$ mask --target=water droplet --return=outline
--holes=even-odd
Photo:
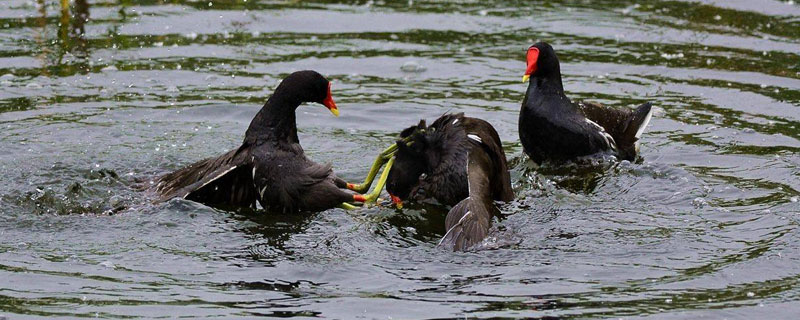
[[[426,71],[426,68],[415,61],[408,61],[403,64],[400,68],[402,71],[407,72],[422,72]]]
[[[707,201],[699,196],[692,201],[692,205],[699,208],[704,207],[706,204],[707,206]]]

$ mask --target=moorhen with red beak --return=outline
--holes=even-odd
[[[335,176],[330,165],[318,164],[306,157],[298,139],[295,110],[301,103],[312,102],[323,104],[337,117],[339,112],[331,94],[329,81],[315,71],[298,71],[289,75],[281,82],[272,95],[250,123],[241,146],[217,157],[199,161],[184,168],[160,177],[155,187],[162,201],[179,197],[207,204],[256,208],[256,201],[265,209],[287,212],[296,211],[320,211],[341,205],[346,202],[363,201],[363,196],[351,193],[345,189],[347,183]]]
[[[545,42],[539,42],[530,47],[527,52],[527,68],[522,82],[530,82],[522,105],[519,120],[519,134],[525,152],[534,162],[572,160],[579,157],[604,152],[616,155],[620,159],[634,161],[638,150],[638,141],[652,116],[651,103],[645,103],[633,110],[625,108],[617,109],[608,107],[595,103],[584,102],[574,103],[565,95],[562,83],[559,61],[553,48]]]
[[[404,200],[414,200],[419,201],[431,199],[446,205],[453,205],[446,218],[446,235],[438,245],[453,250],[466,250],[482,240],[488,232],[492,216],[498,213],[493,201],[510,201],[514,198],[506,159],[499,136],[494,128],[484,120],[466,117],[461,113],[456,114],[446,114],[436,120],[428,127],[423,119],[417,126],[409,127],[400,133],[401,140],[396,143],[397,147],[394,164],[389,170],[386,188],[393,201],[400,206]]]

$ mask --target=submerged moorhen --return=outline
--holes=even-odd
[[[346,202],[354,202],[354,194],[345,190],[346,182],[336,177],[330,166],[316,163],[306,157],[298,139],[295,110],[303,102],[313,102],[322,104],[338,117],[338,110],[330,91],[330,82],[316,71],[299,71],[291,74],[283,80],[249,125],[242,145],[220,156],[203,160],[161,177],[155,186],[161,201],[179,197],[207,204],[256,208],[256,201],[265,209],[287,212],[294,211],[319,211],[331,208]]]
[[[546,160],[557,161],[572,160],[579,157],[604,152],[616,155],[620,159],[635,161],[639,140],[652,115],[651,104],[645,103],[633,110],[611,108],[595,103],[584,102],[574,103],[565,95],[562,83],[559,61],[553,48],[545,42],[539,42],[530,47],[527,52],[527,68],[522,81],[530,79],[519,117],[519,134],[525,152],[538,164]]]
[[[409,127],[401,132],[394,163],[389,172],[386,187],[393,201],[399,205],[405,200],[433,200],[446,205],[455,205],[448,214],[446,220],[447,233],[440,243],[440,246],[456,250],[464,250],[481,241],[487,234],[492,216],[498,212],[494,205],[494,201],[511,201],[514,197],[511,187],[506,158],[497,131],[487,122],[480,119],[465,117],[462,112],[457,114],[446,114],[436,120],[428,127],[423,119],[417,126]]]

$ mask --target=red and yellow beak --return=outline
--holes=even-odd
[[[539,53],[539,49],[535,47],[530,47],[527,52],[527,58],[526,56],[527,63],[527,67],[524,75],[522,79],[524,82],[528,82],[531,75],[536,72],[537,68],[537,64]]]
[[[396,208],[398,209],[402,209],[402,200],[398,197],[390,194],[390,197],[393,204],[395,204]]]
[[[337,107],[332,97],[331,92],[331,84],[329,81],[327,95],[325,99],[322,102],[323,105],[328,108],[333,115],[337,117],[339,116],[339,112]]]

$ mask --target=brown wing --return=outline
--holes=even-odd
[[[471,151],[468,164],[470,196],[460,202],[449,211],[445,223],[447,232],[439,243],[440,247],[456,251],[466,250],[481,242],[488,234],[492,217],[499,213],[490,196],[491,164],[488,154],[481,149]]]
[[[490,181],[493,200],[508,202],[514,199],[514,195],[510,181],[510,175],[505,154],[498,133],[491,124],[481,119],[465,117],[464,124],[467,134],[476,134],[480,139],[480,143],[491,160],[492,164],[491,167],[494,178]]]
[[[257,192],[253,182],[252,173],[252,160],[248,155],[247,148],[238,148],[230,151],[218,157],[203,160],[161,177],[156,185],[156,192],[160,194],[159,201],[165,201],[176,197],[180,197],[210,205],[226,205],[254,207],[257,199]]]

